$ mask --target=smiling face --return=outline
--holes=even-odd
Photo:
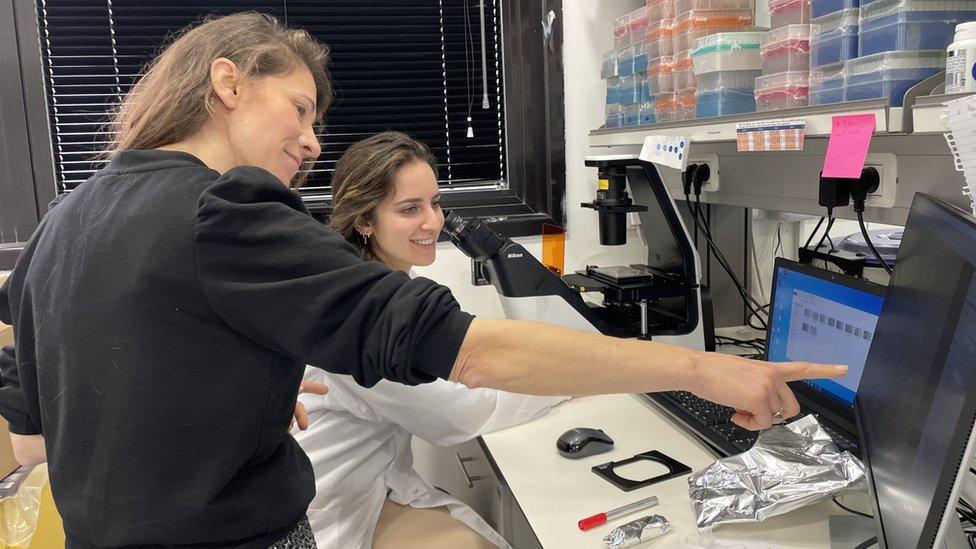
[[[308,68],[303,66],[288,73],[247,79],[239,85],[233,93],[234,108],[226,111],[224,121],[233,165],[249,165],[266,169],[287,185],[298,173],[301,161],[318,157],[321,152],[313,127],[316,115],[316,86]]]
[[[361,221],[357,228],[361,234],[370,234],[372,250],[377,259],[394,269],[407,271],[414,266],[426,266],[432,264],[436,257],[436,242],[444,222],[444,216],[440,206],[440,194],[435,174],[430,165],[422,161],[413,161],[400,168],[395,175],[393,192],[378,205],[370,219]]]

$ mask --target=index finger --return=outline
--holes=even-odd
[[[299,393],[308,393],[320,395],[324,395],[328,393],[329,389],[325,384],[307,380],[303,380],[300,384]]]
[[[782,363],[773,363],[786,381],[795,381],[805,379],[832,378],[842,377],[848,373],[848,366],[844,365],[828,365],[803,362],[784,362]]]

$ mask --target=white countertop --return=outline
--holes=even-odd
[[[591,471],[592,466],[612,461],[620,461],[649,450],[658,450],[698,471],[715,461],[719,457],[692,435],[677,425],[662,411],[640,395],[611,395],[574,399],[558,406],[545,416],[532,422],[483,436],[483,440],[543,547],[548,548],[602,547],[602,537],[614,527],[648,514],[661,514],[671,522],[674,530],[666,536],[641,547],[699,547],[798,548],[829,547],[828,516],[845,513],[828,501],[767,520],[763,523],[720,526],[710,534],[698,534],[689,500],[687,475],[629,492],[622,491]],[[559,435],[575,426],[601,428],[615,440],[615,448],[609,452],[576,460],[563,459],[556,451],[555,442]],[[651,496],[659,496],[659,505],[584,532],[576,527],[579,519]],[[621,475],[638,479],[658,475],[655,464],[634,464],[629,472],[617,469]]]

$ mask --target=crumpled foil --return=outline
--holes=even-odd
[[[664,517],[660,515],[649,515],[617,527],[604,536],[603,541],[606,547],[613,548],[629,547],[643,542],[663,536],[672,530],[670,522]]]
[[[739,455],[721,459],[705,469],[689,477],[689,493],[699,530],[722,524],[758,522],[832,497],[848,489],[866,490],[865,469],[863,463],[847,451],[841,452],[813,416],[809,415],[786,425],[777,425],[762,432],[751,449]]]

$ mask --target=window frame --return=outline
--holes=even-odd
[[[499,189],[460,190],[445,193],[441,203],[463,217],[479,216],[500,233],[510,237],[540,235],[544,224],[565,226],[565,199],[566,193],[564,101],[562,51],[562,0],[499,0],[502,20],[502,56],[505,105],[506,181]],[[49,124],[47,99],[35,0],[0,0],[0,11],[12,10],[11,27],[15,30],[17,51],[8,58],[18,60],[22,94],[18,97],[0,97],[0,105],[23,106],[26,117],[26,143],[30,158],[31,184],[0,181],[0,192],[5,184],[11,188],[16,211],[28,213],[21,223],[26,235],[33,231],[57,194],[53,143]],[[12,268],[25,242],[0,243],[0,270]],[[324,219],[331,210],[327,196],[304,195],[305,203],[317,218]],[[543,22],[550,10],[557,16],[549,34],[544,31]]]

